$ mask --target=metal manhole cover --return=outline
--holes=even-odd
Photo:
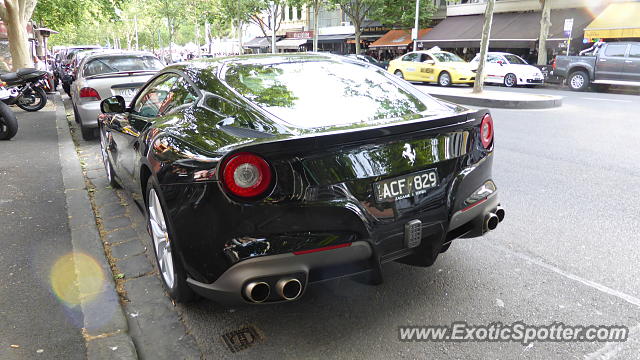
[[[222,337],[229,350],[233,353],[246,349],[253,345],[261,340],[261,338],[256,328],[250,325],[240,329],[228,332],[222,335]]]

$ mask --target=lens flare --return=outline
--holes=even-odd
[[[51,269],[49,277],[51,287],[56,296],[69,307],[77,306],[83,302],[93,301],[102,291],[104,286],[105,278],[104,272],[95,259],[88,255],[83,253],[70,253],[62,256],[57,260]]]

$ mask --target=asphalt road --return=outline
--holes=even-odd
[[[81,313],[72,306],[64,305],[56,295],[51,281],[67,284],[73,283],[51,276],[54,265],[59,258],[72,250],[58,148],[55,113],[53,106],[48,106],[36,113],[28,113],[16,108],[12,108],[17,114],[19,125],[18,135],[10,141],[0,141],[0,244],[0,359],[81,359],[85,357],[85,344],[80,330],[83,323]]]
[[[412,358],[533,358],[537,359],[605,358],[640,358],[640,289],[638,236],[640,204],[637,200],[637,190],[640,186],[640,170],[637,165],[640,140],[640,96],[619,94],[579,93],[549,89],[520,89],[516,91],[558,94],[565,97],[562,108],[542,110],[492,110],[496,132],[496,151],[494,174],[507,215],[496,231],[480,239],[460,239],[430,268],[416,268],[393,263],[384,266],[385,283],[380,286],[367,286],[346,278],[312,286],[300,301],[274,306],[247,306],[227,308],[205,301],[179,307],[183,320],[207,359],[230,358],[351,358],[355,359]],[[419,342],[407,343],[398,341],[398,325],[447,325],[457,321],[479,324],[524,322],[540,326],[557,321],[573,325],[604,325],[623,324],[631,327],[631,339],[621,344],[575,342],[565,343],[541,342],[526,346],[516,343],[468,342],[464,343]],[[254,326],[263,339],[248,349],[233,354],[225,347],[220,335],[247,326]]]

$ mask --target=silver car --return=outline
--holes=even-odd
[[[77,77],[71,87],[71,95],[76,121],[80,126],[83,139],[89,140],[95,137],[96,131],[98,125],[97,118],[100,113],[100,103],[102,99],[117,95],[123,96],[127,103],[131,101],[139,89],[158,71],[164,67],[161,61],[151,53],[136,51],[122,51],[118,52],[108,51],[110,52],[92,54],[83,59],[77,70]]]

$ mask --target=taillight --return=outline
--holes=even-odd
[[[487,150],[492,143],[494,134],[494,129],[493,122],[492,118],[490,114],[485,114],[480,125],[480,137],[484,148]]]
[[[96,98],[97,100],[101,100],[100,99],[99,93],[94,89],[89,87],[85,87],[80,90],[79,95],[80,98]]]
[[[271,183],[272,175],[271,170],[266,160],[256,155],[249,153],[239,153],[234,155],[223,163],[221,172],[224,186],[230,193],[236,196],[246,198],[252,198],[263,194],[269,187]]]
[[[552,61],[552,69],[555,70],[556,70],[556,61],[555,57]]]

